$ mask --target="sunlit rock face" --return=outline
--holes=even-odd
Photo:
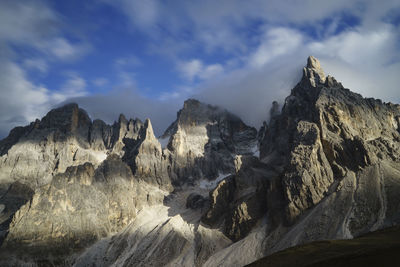
[[[0,265],[115,266],[242,266],[281,249],[315,240],[350,238],[375,230],[400,223],[400,106],[373,99],[367,99],[345,88],[331,76],[326,76],[318,60],[309,56],[301,80],[292,90],[282,107],[275,101],[272,106],[268,123],[264,123],[259,132],[243,123],[238,117],[221,108],[205,104],[193,99],[187,100],[174,121],[161,137],[156,138],[150,120],[126,119],[122,114],[114,124],[109,125],[100,120],[91,121],[87,114],[74,103],[51,111],[42,119],[27,126],[14,128],[8,137],[0,142]]]
[[[373,227],[382,227],[392,219],[378,219],[378,214],[386,209],[386,205],[397,200],[387,197],[387,190],[393,182],[386,173],[392,173],[396,177],[399,167],[399,155],[398,151],[400,138],[398,128],[395,123],[400,114],[398,105],[383,103],[379,100],[367,99],[346,89],[331,76],[325,77],[318,61],[314,58],[310,57],[301,82],[293,89],[291,95],[287,98],[281,114],[274,118],[269,126],[269,131],[262,142],[261,159],[266,163],[272,163],[281,167],[283,176],[282,183],[285,202],[285,218],[287,223],[291,224],[295,222],[299,215],[328,197],[335,195],[340,189],[349,190],[343,187],[343,183],[350,183],[353,187],[352,194],[356,204],[348,203],[348,207],[343,210],[349,217],[344,223],[348,225],[351,234],[358,234]],[[335,216],[331,214],[333,222]]]
[[[56,262],[67,256],[86,247],[99,239],[121,230],[134,220],[138,211],[148,206],[162,203],[167,192],[162,191],[155,187],[137,180],[133,176],[130,168],[117,155],[111,155],[96,169],[90,162],[83,165],[68,167],[65,173],[55,175],[50,183],[36,190],[30,201],[23,205],[15,214],[9,226],[9,232],[2,246],[2,252],[12,251],[15,257],[23,261],[37,260],[47,262],[51,259]]]
[[[1,141],[1,189],[4,194],[2,200],[3,210],[1,220],[2,240],[2,252],[14,254],[6,260],[13,260],[16,265],[26,263],[43,262],[47,264],[60,264],[73,254],[78,252],[100,239],[123,229],[135,220],[137,213],[143,209],[164,204],[164,197],[174,190],[173,182],[182,186],[189,183],[216,184],[212,179],[234,170],[234,160],[236,154],[252,153],[256,144],[256,130],[245,125],[240,119],[224,110],[201,103],[195,100],[188,100],[179,114],[177,120],[170,128],[170,144],[163,149],[159,141],[154,135],[151,123],[148,119],[143,123],[138,119],[127,120],[122,114],[113,125],[109,125],[100,120],[91,121],[86,112],[73,103],[50,111],[43,119],[35,122],[28,126],[15,128],[7,138]],[[206,209],[208,188],[199,190],[203,199],[202,210]],[[203,255],[203,261],[213,252],[212,247],[202,252],[192,250]],[[213,163],[212,172],[203,171],[202,168],[208,161]],[[219,167],[214,159],[224,158],[227,162]],[[206,234],[205,241],[214,244],[206,230],[201,230]],[[202,211],[196,210],[197,224],[199,224]],[[224,241],[215,241],[225,245],[231,242],[226,236]],[[212,125],[217,125],[212,129],[214,136],[209,132]],[[23,254],[28,246],[31,253]],[[187,177],[182,175],[185,171],[191,175]],[[189,117],[196,118],[193,123]],[[216,235],[223,236],[218,230]],[[220,137],[224,129],[224,135]]]
[[[256,137],[258,132],[253,128],[246,125],[236,116],[221,108],[205,104],[193,99],[186,100],[183,107],[178,113],[177,120],[169,127],[161,138],[164,139],[168,138],[167,153],[167,157],[171,158],[170,162],[171,166],[171,177],[172,181],[178,184],[204,177],[211,179],[218,177],[220,173],[227,174],[234,172],[234,160],[236,155],[248,154],[253,154],[254,149],[257,145]]]
[[[137,178],[145,181],[151,184],[156,185],[166,190],[173,190],[168,172],[168,165],[165,159],[160,142],[158,140],[154,135],[152,126],[150,121],[148,118],[141,128],[139,132],[136,140],[125,139],[125,145],[124,149],[126,152],[123,158],[124,161],[128,163]]]
[[[1,158],[0,165],[1,171],[0,176],[0,180],[6,182],[21,181],[29,185],[33,188],[49,183],[53,175],[65,171],[68,166],[76,166],[88,162],[98,165],[106,156],[105,151],[91,148],[88,138],[91,126],[91,121],[87,114],[75,104],[70,104],[63,107],[50,111],[41,121],[37,120],[30,125],[22,128],[21,127],[17,133],[14,129],[7,138],[1,142]]]

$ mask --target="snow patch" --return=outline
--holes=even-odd
[[[230,175],[231,174],[219,174],[219,175],[215,180],[211,181],[207,180],[208,179],[203,179],[199,181],[199,187],[203,189],[211,190],[215,188],[220,181],[221,181]]]
[[[107,153],[103,151],[91,151],[91,155],[100,163],[104,161],[107,157]]]
[[[250,151],[252,154],[253,155],[259,158],[260,157],[260,153],[259,149],[258,144],[255,144],[255,145],[251,147]]]

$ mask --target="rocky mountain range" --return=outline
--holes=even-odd
[[[273,253],[293,246],[326,239],[349,239],[400,223],[400,106],[361,96],[345,88],[331,76],[325,76],[318,60],[311,56],[304,67],[302,80],[294,87],[281,108],[277,102],[273,103],[270,113],[264,116],[270,120],[258,130],[247,125],[237,116],[222,108],[205,104],[193,99],[186,100],[175,120],[159,138],[155,137],[150,120],[128,119],[122,114],[111,126],[100,120],[91,120],[87,113],[76,104],[69,104],[52,110],[44,117],[27,126],[14,128],[0,143],[0,265],[15,266],[243,266]]]

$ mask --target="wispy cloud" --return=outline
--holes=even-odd
[[[83,41],[73,43],[61,35],[60,27],[62,23],[59,15],[46,4],[46,2],[40,0],[36,1],[10,1],[6,0],[1,2],[0,15],[0,39],[8,44],[18,45],[24,47],[34,48],[46,55],[54,57],[59,60],[74,60],[90,51],[91,46],[87,43]]]
[[[108,84],[109,84],[109,80],[103,77],[98,77],[100,78],[97,78],[93,80],[92,81],[93,84],[98,87],[102,87]]]
[[[159,4],[157,1],[153,0],[142,1],[138,0],[101,0],[104,2],[114,6],[120,9],[124,13],[125,13],[131,22],[133,24],[141,29],[148,29],[153,26],[158,22],[159,16]]]
[[[79,59],[91,50],[91,46],[86,43],[78,43],[74,44],[66,39],[62,37],[58,37],[43,41],[37,42],[35,46],[44,53],[55,58],[55,59],[65,61],[71,61]]]
[[[165,102],[143,96],[134,85],[129,86],[123,86],[114,88],[113,90],[104,94],[98,94],[74,98],[69,100],[77,103],[86,110],[87,110],[92,119],[98,118],[104,120],[108,123],[111,123],[117,119],[119,114],[122,113],[129,118],[139,118],[143,120],[147,118],[151,119],[153,126],[156,135],[161,135],[163,132],[170,124],[176,115],[176,111],[180,108],[181,103],[175,102]]]
[[[46,61],[44,59],[40,58],[31,58],[23,61],[23,66],[26,68],[41,71],[39,72],[46,73],[48,70],[48,65]]]
[[[392,25],[380,23],[372,29],[362,27],[354,29],[353,31],[348,31],[319,42],[312,42],[308,44],[309,50],[320,57],[327,71],[335,75],[346,86],[368,97],[382,98],[386,101],[391,101],[400,102],[400,94],[398,88],[399,79],[396,73],[400,73],[400,57],[398,51],[400,38],[399,31]]]
[[[71,98],[87,95],[86,86],[86,81],[76,73],[69,73],[68,78],[59,90],[55,91],[51,93],[51,97],[54,103],[59,103]]]
[[[58,17],[55,12],[51,9],[42,1],[6,1],[1,1],[0,16],[0,40],[13,42],[14,43],[28,43],[36,42],[44,38],[50,37],[58,33],[57,26],[59,23]]]
[[[178,62],[177,67],[178,72],[187,80],[189,81],[193,81],[194,79],[207,80],[220,74],[223,73],[224,69],[222,65],[220,64],[215,64],[205,65],[201,60],[197,59],[193,59],[185,62]]]
[[[9,129],[18,125],[25,124],[30,121],[32,121],[46,112],[50,106],[49,103],[50,98],[48,90],[42,86],[31,83],[27,78],[23,69],[16,64],[9,61],[2,60],[2,64],[0,64],[0,91],[2,96],[0,99],[0,133],[3,137]]]
[[[248,64],[253,67],[260,67],[271,62],[277,57],[290,54],[297,49],[303,42],[304,37],[302,34],[295,30],[288,28],[278,27],[280,28],[272,28],[266,31],[262,40],[255,52],[251,54]]]
[[[0,101],[0,136],[4,136],[6,131],[17,125],[22,125],[42,116],[55,104],[71,97],[86,95],[86,82],[78,75],[70,76],[62,88],[50,90],[38,82],[33,81],[28,73],[33,70],[46,74],[54,63],[79,59],[91,49],[90,45],[84,41],[76,41],[72,42],[64,36],[61,28],[62,22],[60,15],[51,8],[47,2],[39,0],[35,1],[6,1],[1,1],[0,14],[0,92],[1,96]]]
[[[129,67],[136,67],[141,65],[141,62],[139,58],[133,55],[128,55],[124,57],[117,58],[114,63],[117,68],[121,69]]]

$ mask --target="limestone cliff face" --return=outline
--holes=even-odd
[[[373,99],[367,99],[346,89],[331,76],[326,77],[317,59],[310,57],[304,71],[303,77],[287,98],[281,112],[272,111],[269,125],[265,124],[260,132],[260,159],[262,166],[253,163],[249,165],[243,164],[236,175],[222,181],[218,185],[210,194],[210,207],[203,217],[204,222],[211,225],[222,223],[224,233],[234,240],[242,239],[231,246],[211,256],[204,266],[240,266],[250,262],[241,258],[251,257],[256,258],[292,246],[316,240],[351,238],[367,232],[399,224],[400,213],[399,198],[394,192],[400,192],[399,124],[400,106]],[[257,187],[266,195],[258,195],[256,190],[248,196],[258,199],[256,203],[249,201],[240,206],[240,196],[246,195],[248,186],[256,185],[259,180]],[[250,171],[262,170],[260,177],[251,183],[249,177],[256,178],[256,174],[247,175],[247,186],[238,189],[237,180]],[[258,226],[253,224],[251,218],[258,220]],[[265,222],[259,219],[264,214]],[[253,212],[249,212],[249,207],[253,208]]]
[[[268,170],[268,167],[262,163],[254,156],[238,156],[235,161],[237,169],[235,173],[222,181],[209,193],[210,202],[210,206],[208,210],[202,218],[202,222],[213,227],[221,227],[226,235],[233,240],[237,241],[245,237],[257,222],[260,219],[267,213],[267,190],[271,179],[277,174],[272,171]]]
[[[50,111],[41,121],[37,120],[29,126],[12,131],[9,136],[0,144],[1,150],[0,171],[0,181],[5,182],[19,181],[33,188],[49,183],[53,175],[65,171],[67,167],[79,165],[88,162],[98,165],[106,156],[104,151],[91,149],[88,139],[91,126],[91,121],[87,114],[75,104],[71,104],[60,108]]]
[[[246,125],[236,116],[218,107],[205,104],[193,99],[185,101],[184,106],[178,113],[177,120],[169,127],[161,138],[168,139],[167,151],[166,156],[171,158],[169,161],[171,168],[170,172],[172,181],[178,184],[204,177],[210,179],[214,179],[221,173],[228,174],[234,172],[234,161],[235,155],[248,154],[252,154],[255,146],[257,146],[256,140],[257,132],[255,129]]]
[[[261,160],[279,170],[281,174],[280,184],[284,200],[284,222],[292,226],[314,207],[323,205],[333,200],[337,203],[333,210],[324,211],[324,218],[315,216],[314,220],[320,220],[320,234],[328,229],[335,229],[337,237],[354,236],[399,222],[399,212],[394,212],[398,199],[392,192],[398,190],[400,163],[399,153],[400,139],[398,121],[400,114],[400,106],[371,99],[367,99],[346,89],[332,77],[325,77],[318,61],[314,58],[310,57],[302,79],[286,100],[281,114],[273,117],[261,145]]]
[[[0,220],[2,247],[1,251],[21,260],[14,264],[41,262],[51,264],[68,264],[67,258],[103,237],[127,227],[135,218],[138,211],[148,206],[159,205],[163,202],[164,196],[173,190],[172,182],[182,185],[205,177],[202,168],[209,163],[211,172],[204,171],[212,179],[221,172],[229,172],[233,170],[233,154],[250,152],[255,143],[256,130],[247,126],[233,115],[216,107],[209,106],[194,100],[186,102],[175,123],[170,128],[170,145],[163,149],[159,141],[154,135],[150,119],[143,123],[138,119],[129,121],[121,114],[117,122],[110,126],[100,120],[91,121],[86,112],[73,103],[51,111],[42,119],[35,122],[28,126],[15,128],[0,144],[2,153],[1,172],[2,211]],[[26,246],[30,247],[31,253],[23,254]],[[194,121],[199,127],[193,124],[190,117],[196,117]],[[200,139],[207,140],[203,144]]]
[[[123,157],[126,151],[126,143],[131,143],[137,140],[140,132],[144,125],[139,119],[128,121],[122,113],[117,122],[110,126],[100,120],[91,121],[86,112],[75,104],[69,104],[51,111],[42,120],[38,120],[25,127],[17,127],[10,132],[9,136],[0,142],[1,159],[0,164],[0,180],[3,184],[18,181],[28,185],[33,189],[49,183],[54,175],[65,172],[68,167],[80,165],[89,162],[97,167],[110,153]]]
[[[166,157],[163,153],[161,145],[157,138],[154,135],[152,126],[150,120],[147,119],[137,135],[137,139],[132,142],[125,141],[126,146],[125,147],[126,152],[123,158],[131,167],[136,177],[145,181],[151,184],[157,185],[167,190],[172,190],[171,181],[168,172],[168,167]]]
[[[122,114],[114,125],[108,125],[100,120],[91,121],[86,112],[74,104],[69,104],[51,111],[43,118],[25,127],[19,127],[11,131],[9,136],[0,143],[1,156],[0,167],[0,186],[1,198],[0,202],[2,209],[0,215],[0,243],[6,237],[2,250],[23,247],[27,242],[32,245],[32,250],[39,253],[50,247],[53,254],[68,255],[77,249],[82,248],[108,234],[119,230],[133,219],[138,209],[149,203],[161,203],[165,192],[158,189],[161,187],[171,191],[169,180],[160,182],[152,178],[153,173],[143,171],[144,167],[154,169],[149,160],[153,156],[161,163],[161,148],[151,129],[149,120],[144,124],[139,120],[127,120]],[[159,155],[150,149],[141,149],[130,158],[124,157],[125,153],[131,155],[130,144],[141,144],[140,149],[150,142],[155,142],[155,146],[159,148]],[[67,246],[71,249],[60,253],[63,246]],[[135,168],[130,168],[129,162],[136,162]]]
[[[388,196],[384,185],[393,184],[392,180],[383,173],[387,171],[391,172],[399,168],[399,155],[398,151],[400,138],[397,121],[400,115],[399,105],[385,104],[379,100],[367,99],[346,89],[332,77],[326,77],[316,58],[310,57],[302,79],[287,99],[280,115],[273,117],[267,133],[262,142],[261,157],[263,162],[279,167],[282,171],[282,185],[285,202],[285,219],[287,223],[291,224],[308,209],[319,203],[325,198],[341,189],[345,181],[351,178],[354,182],[355,205],[347,212],[356,213],[353,218],[348,218],[351,234],[358,234],[378,225],[382,226],[392,220],[392,214],[381,214],[382,216],[391,215],[386,219],[379,218],[378,214],[386,210],[386,204],[392,205],[396,200]]]
[[[8,235],[2,247],[2,254],[11,252],[21,261],[34,261],[52,263],[63,262],[65,257],[88,246],[97,240],[110,234],[117,232],[134,220],[137,211],[147,206],[162,203],[165,193],[155,187],[139,181],[135,179],[129,167],[117,155],[111,155],[96,169],[91,163],[70,167],[64,173],[55,175],[50,184],[39,188],[30,200],[17,211],[11,222]]]

